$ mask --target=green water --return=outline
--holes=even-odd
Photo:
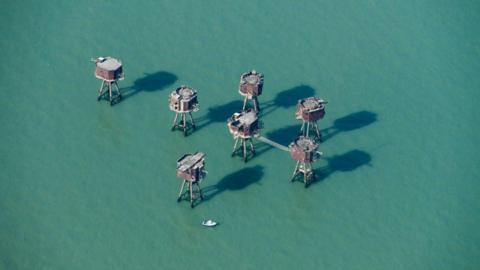
[[[2,0],[0,10],[0,269],[401,269],[480,269],[480,173],[478,153],[480,68],[480,3],[473,1],[267,1],[55,1],[43,2]],[[296,99],[312,94],[329,100],[326,117],[320,123],[325,139],[321,146],[325,158],[314,164],[319,178],[306,190],[300,182],[288,183],[295,164],[287,153],[257,142],[259,155],[247,163],[229,156],[233,142],[224,120],[242,104],[237,91],[239,74],[253,68],[265,74],[264,94],[260,98],[264,136],[283,144],[290,142],[300,126],[294,117]],[[208,177],[203,183],[207,199],[191,210],[187,202],[175,202],[180,183],[175,174],[175,160],[185,153],[198,150],[206,152]],[[169,91],[183,83],[198,89],[201,110],[195,114],[200,129],[186,138],[169,128],[174,117],[167,104]],[[100,82],[93,77],[92,57],[111,55],[122,59],[126,77],[120,84],[126,98],[114,107],[95,99]],[[213,218],[222,224],[211,230],[199,225],[203,218]]]

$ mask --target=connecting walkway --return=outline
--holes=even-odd
[[[276,148],[281,150],[289,152],[289,148],[285,146],[275,142],[265,137],[261,136],[257,139]]]

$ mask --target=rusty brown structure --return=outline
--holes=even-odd
[[[297,119],[302,121],[302,125],[300,131],[301,134],[306,137],[310,137],[310,131],[313,130],[314,134],[313,138],[321,140],[321,135],[320,130],[318,126],[317,121],[323,118],[325,114],[325,106],[328,102],[316,97],[309,97],[298,101],[297,108],[295,115]]]
[[[121,100],[122,96],[117,82],[124,79],[124,75],[123,71],[122,62],[115,58],[109,56],[107,57],[100,57],[91,60],[95,63],[95,77],[103,81],[100,88],[98,91],[98,95],[97,100],[99,100],[108,93],[108,100],[112,106],[116,101]]]
[[[261,124],[259,120],[256,112],[252,109],[247,110],[234,113],[227,121],[227,125],[230,132],[233,136],[235,142],[232,153],[233,157],[239,149],[242,152],[244,161],[246,162],[248,158],[247,143],[250,147],[250,152],[253,157],[255,154],[255,150],[253,140],[253,138],[258,137],[260,133]],[[240,141],[240,146],[237,150],[237,146]]]
[[[291,180],[292,183],[298,175],[303,174],[303,181],[306,188],[314,178],[314,173],[312,167],[312,163],[320,157],[321,153],[317,151],[319,146],[313,139],[303,136],[299,136],[296,140],[289,145],[289,151],[292,158],[297,161]]]
[[[192,113],[199,110],[198,101],[197,91],[194,89],[187,86],[182,85],[170,93],[169,100],[169,104],[170,110],[174,111],[175,115],[172,128],[172,131],[176,129],[177,127],[183,130],[184,136],[186,136],[189,128],[195,130],[196,128]],[[190,123],[188,123],[187,118],[187,113],[190,119]]]
[[[256,112],[260,111],[259,103],[258,98],[262,93],[263,89],[264,77],[263,73],[259,73],[254,70],[244,73],[240,76],[239,91],[240,95],[244,96],[244,101],[242,110],[245,110],[247,105],[248,100],[253,100],[253,107]]]
[[[201,152],[197,152],[192,154],[187,154],[183,156],[177,160],[176,171],[177,176],[183,180],[177,200],[177,202],[180,202],[182,198],[186,195],[190,202],[190,205],[193,209],[195,200],[199,198],[203,201],[203,195],[201,190],[200,183],[206,176],[205,165],[205,154]],[[187,191],[184,195],[183,189],[184,190],[185,185],[188,185]]]

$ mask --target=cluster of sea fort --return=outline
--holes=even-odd
[[[259,118],[260,106],[258,98],[263,92],[264,74],[252,70],[241,74],[238,91],[243,98],[243,107],[226,120],[227,126],[235,141],[232,153],[232,157],[240,153],[245,163],[251,157],[255,155],[254,139],[258,139],[273,146],[289,152],[292,158],[296,163],[290,182],[300,178],[306,188],[312,182],[315,176],[311,164],[321,157],[322,153],[318,151],[321,140],[321,134],[317,122],[325,116],[325,100],[315,97],[308,97],[298,100],[295,117],[302,122],[298,137],[286,147],[259,135],[263,124]],[[181,201],[183,197],[188,200],[193,208],[197,199],[204,200],[200,183],[206,177],[205,162],[205,153],[196,152],[186,154],[177,160],[176,167],[177,176],[183,180],[177,201]],[[169,96],[169,108],[175,113],[172,130],[180,129],[186,137],[189,132],[195,131],[195,123],[192,113],[199,110],[198,91],[190,87],[182,85],[171,92]],[[95,59],[95,76],[103,82],[98,92],[97,100],[106,99],[113,105],[122,98],[117,82],[124,79],[124,75],[121,61],[112,57],[99,57]]]

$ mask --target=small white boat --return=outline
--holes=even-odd
[[[202,220],[202,225],[208,227],[215,227],[218,223],[212,220],[204,220],[203,222]]]

